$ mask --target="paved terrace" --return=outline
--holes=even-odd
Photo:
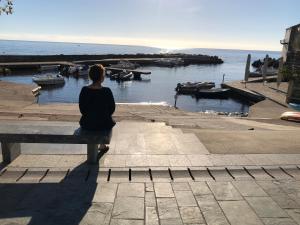
[[[296,137],[299,133],[299,128],[293,126],[273,125],[250,121],[257,130],[246,130],[249,122],[233,123],[232,128],[236,130],[235,138],[229,137],[215,136],[213,129],[197,129],[199,133],[190,131],[194,129],[178,129],[161,122],[120,121],[114,129],[114,133],[109,152],[100,158],[99,166],[89,166],[85,164],[85,146],[79,145],[22,144],[23,154],[11,164],[0,171],[0,224],[129,224],[172,224],[284,224],[300,224],[300,180],[300,171],[299,167],[300,155],[297,151],[300,146],[300,142]],[[270,142],[280,139],[271,145],[262,134],[257,133],[257,138],[241,141],[238,133],[243,131],[249,134],[259,132],[270,132]],[[7,120],[2,123],[32,124],[36,123],[43,124],[49,121],[13,121]],[[53,127],[73,124],[76,128],[77,123],[52,121]],[[290,140],[287,144],[282,143],[286,136],[279,132],[288,132]],[[274,155],[274,147],[278,153]],[[228,122],[223,120],[223,126]],[[218,125],[222,126],[219,118]],[[287,146],[284,150],[279,147]],[[238,140],[237,144],[231,140]]]
[[[277,116],[246,118],[237,118],[223,117],[201,113],[189,113],[169,107],[132,105],[118,105],[114,117],[118,122],[115,128],[109,152],[100,157],[98,166],[89,166],[85,164],[86,156],[85,145],[22,144],[22,155],[11,164],[6,166],[0,163],[0,224],[90,224],[147,225],[206,224],[210,225],[221,224],[285,224],[300,224],[300,155],[299,124],[279,120]],[[77,104],[36,105],[28,95],[22,102],[19,88],[13,98],[10,92],[5,98],[12,101],[0,101],[0,123],[36,124],[50,123],[54,126],[77,125],[80,116]],[[27,93],[24,86],[22,92]]]

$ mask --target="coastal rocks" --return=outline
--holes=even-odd
[[[278,69],[279,65],[279,59],[271,58],[269,58],[268,61],[268,67],[272,67],[276,69]],[[264,64],[264,60],[266,59],[261,59],[254,61],[252,64],[253,67],[255,68],[259,68]]]

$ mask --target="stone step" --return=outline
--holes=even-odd
[[[288,182],[291,181],[300,180],[300,170],[295,167],[273,167],[265,168],[255,167],[233,168],[217,167],[219,168],[209,167],[205,168],[181,167],[163,167],[153,168],[149,167],[145,168],[99,168],[94,166],[92,167],[81,164],[82,165],[71,167],[59,167],[55,168],[41,167],[16,167],[10,166],[1,171],[0,180],[0,185],[6,183],[45,183],[60,182],[63,180],[76,180],[84,182],[88,179],[100,182],[104,181],[120,183],[129,181],[134,182],[182,182],[205,181],[260,181],[275,180]]]
[[[213,168],[223,167],[232,168],[255,167],[263,167],[267,168],[276,166],[277,167],[294,167],[295,169],[300,171],[298,167],[300,164],[300,154],[244,154],[226,155],[216,154],[204,155],[186,154],[188,155],[180,154],[175,154],[171,155],[163,154],[104,154],[100,160],[100,168],[132,168],[167,167],[177,167],[204,168],[208,167]],[[49,154],[22,154],[8,166],[19,167],[71,167],[69,168],[75,167],[85,162],[87,158],[86,154],[78,154],[76,155],[72,154],[55,154],[57,155]]]

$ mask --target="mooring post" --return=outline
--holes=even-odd
[[[262,69],[263,83],[264,84],[265,84],[267,72],[269,57],[268,54],[267,54],[264,60],[264,63]]]
[[[249,77],[250,69],[251,58],[251,54],[248,54],[247,58],[245,71],[245,75],[244,79],[245,87],[246,89],[246,85]]]
[[[282,75],[283,61],[283,57],[280,57],[279,61],[279,65],[277,77],[277,89],[278,89],[281,83],[282,79]]]
[[[177,92],[174,96],[175,101],[174,106],[175,109],[177,109],[177,101],[178,97]]]

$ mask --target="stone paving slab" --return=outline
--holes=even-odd
[[[208,225],[216,225],[214,224],[223,225],[228,225],[230,224],[225,216],[218,203],[215,199],[212,193],[208,195],[195,196],[198,203],[200,209],[203,214],[205,220],[207,224]]]
[[[284,210],[279,207],[272,199],[271,197],[246,197],[246,200],[255,211],[258,215],[260,217],[265,217],[270,218],[275,217],[287,217],[287,215],[284,211]]]
[[[157,198],[158,211],[160,220],[167,220],[176,219],[181,220],[181,219],[177,203],[175,198]]]
[[[66,223],[66,220],[62,220],[61,213],[67,215],[79,224],[132,224],[136,225],[145,224],[149,225],[164,224],[205,224],[209,225],[222,224],[242,225],[263,224],[278,224],[291,225],[300,223],[299,210],[299,204],[294,198],[300,198],[300,182],[293,179],[288,180],[270,181],[242,180],[222,182],[218,181],[200,181],[178,182],[174,181],[164,182],[141,182],[137,183],[128,181],[116,182],[105,182],[95,179],[96,168],[90,168],[90,178],[85,181],[79,172],[87,169],[83,167],[71,172],[70,177],[57,182],[38,182],[35,176],[28,176],[28,183],[14,182],[0,184],[0,223],[21,223],[28,224],[30,220],[35,223],[51,217],[50,221],[60,224]],[[24,219],[20,220],[20,214]]]
[[[293,219],[289,218],[262,218],[262,222],[263,221],[265,225],[297,225],[297,224]]]
[[[231,225],[241,225],[239,224],[248,225],[263,225],[263,224],[259,218],[246,202],[247,201],[221,201],[219,203],[221,207],[229,221]]]
[[[184,224],[204,224],[205,222],[200,210],[199,207],[195,206],[197,207],[179,207],[180,212],[182,220]]]
[[[207,184],[217,200],[242,200],[242,197],[232,184],[231,182],[208,182]]]
[[[119,219],[144,219],[144,200],[143,198],[135,197],[118,197],[115,199],[114,208],[112,214],[112,218]]]
[[[260,186],[254,181],[234,181],[232,183],[239,192],[244,197],[264,197],[268,196]]]
[[[122,151],[122,154],[106,154],[101,157],[100,162],[100,168],[117,168],[160,167],[185,167],[194,168],[198,167],[207,168],[226,168],[230,169],[246,167],[253,170],[253,171],[258,177],[263,176],[268,179],[261,167],[268,169],[276,167],[277,171],[273,170],[276,176],[281,176],[283,180],[288,176],[300,178],[300,169],[296,166],[300,165],[300,154],[288,154],[258,155],[254,154],[238,155],[202,155],[169,154],[154,154],[156,153],[147,154],[139,152],[138,154],[125,154]],[[85,162],[87,158],[85,149],[84,154],[68,154],[58,155],[46,154],[40,155],[22,154],[12,162],[9,166],[14,167],[47,167],[51,168],[64,167],[75,167],[80,164]],[[279,159],[280,157],[284,158],[280,163]]]

